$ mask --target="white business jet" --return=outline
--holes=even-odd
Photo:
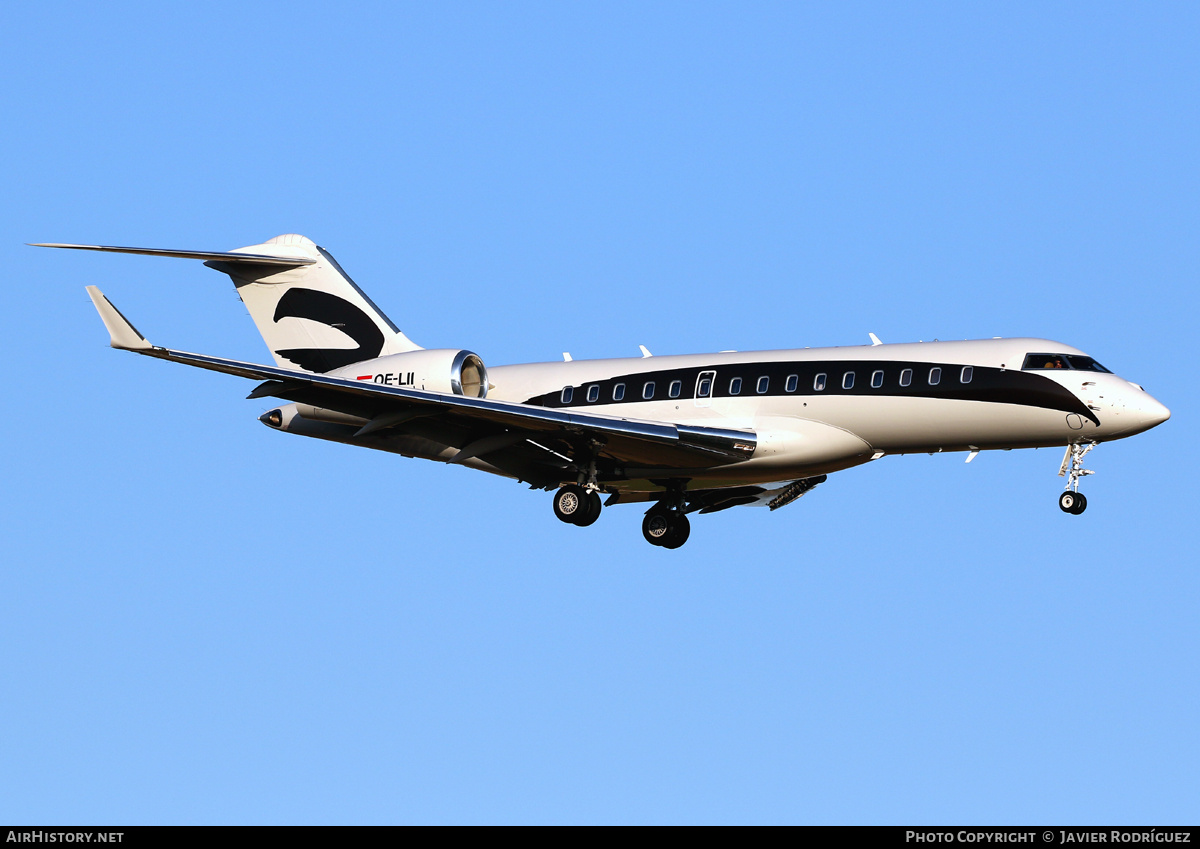
[[[1143,432],[1169,419],[1170,411],[1138,385],[1119,377],[1076,348],[1044,339],[1024,338],[895,344],[848,347],[652,357],[643,345],[641,357],[487,367],[478,355],[466,349],[424,349],[408,339],[355,284],[326,251],[300,235],[285,235],[226,253],[58,244],[40,246],[199,259],[230,277],[274,358],[274,367],[154,347],[94,285],[87,288],[116,348],[262,382],[247,397],[288,401],[259,418],[275,430],[475,468],[553,492],[553,510],[560,520],[582,527],[597,521],[603,504],[647,503],[642,533],[652,545],[678,549],[691,533],[688,515],[753,504],[778,510],[825,481],[828,474],[897,453],[968,451],[968,463],[983,450],[1066,446],[1059,474],[1067,479],[1058,504],[1065,513],[1080,514],[1088,502],[1079,490],[1084,458],[1097,444]]]

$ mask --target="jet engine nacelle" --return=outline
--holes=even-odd
[[[427,349],[366,360],[331,371],[330,375],[347,379],[412,389],[481,398],[486,397],[488,388],[487,371],[480,357],[472,352],[459,349]]]

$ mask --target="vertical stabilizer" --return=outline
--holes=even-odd
[[[323,373],[357,362],[389,354],[419,350],[349,278],[330,254],[302,235],[288,234],[275,237],[262,244],[237,249],[229,253],[282,258],[292,257],[305,263],[292,266],[269,265],[223,258],[206,261],[205,265],[228,274],[279,366]]]

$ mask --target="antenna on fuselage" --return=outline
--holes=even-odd
[[[872,346],[878,346],[883,344],[879,338],[873,333],[868,333],[869,336],[872,342]]]
[[[639,345],[643,358],[648,358],[654,355],[650,352],[645,345]]]

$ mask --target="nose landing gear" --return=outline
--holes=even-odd
[[[1083,513],[1087,505],[1087,499],[1082,493],[1078,492],[1079,482],[1082,477],[1095,473],[1083,467],[1083,459],[1098,443],[1082,441],[1068,444],[1058,476],[1068,478],[1065,490],[1059,497],[1059,507],[1064,512],[1077,515]]]
[[[1086,509],[1087,499],[1082,493],[1075,492],[1069,490],[1064,492],[1060,495],[1058,500],[1060,509],[1064,512],[1079,515]]]

